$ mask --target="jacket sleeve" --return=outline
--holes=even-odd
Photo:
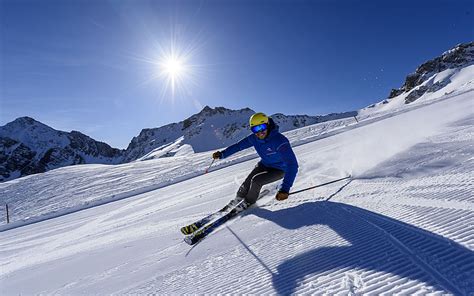
[[[245,149],[253,146],[253,144],[250,139],[250,137],[253,135],[250,135],[248,136],[236,143],[228,147],[223,151],[222,152],[222,158],[225,158],[235,153]]]
[[[280,145],[277,149],[281,156],[283,161],[286,165],[285,175],[284,176],[283,181],[280,187],[280,190],[289,193],[290,189],[292,186],[296,177],[298,170],[298,162],[289,142],[285,139],[286,141]]]

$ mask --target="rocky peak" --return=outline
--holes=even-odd
[[[20,117],[4,126],[0,127],[0,181],[10,180],[19,177],[37,173],[45,172],[49,170],[69,165],[88,163],[104,163],[109,164],[118,163],[123,160],[123,150],[115,149],[104,143],[95,140],[77,131],[73,131],[69,133],[56,130],[30,117]]]
[[[200,114],[204,115],[210,113],[212,113],[214,109],[213,110],[210,106],[206,105],[198,114]]]
[[[201,124],[207,120],[213,117],[227,115],[231,116],[238,114],[246,114],[250,112],[255,112],[250,109],[246,108],[238,110],[234,110],[228,109],[224,107],[217,107],[213,108],[206,106],[198,113],[193,115],[182,122],[182,130],[186,130],[192,126],[195,126]]]
[[[34,128],[35,127],[50,129],[48,126],[30,117],[24,116],[26,117],[20,117],[11,122],[8,123],[0,128],[0,133],[3,129],[3,131],[11,131],[21,129],[21,130]]]
[[[36,123],[41,123],[32,118],[27,116],[24,117],[21,117],[16,119],[12,122],[9,124],[24,125],[32,125]]]
[[[200,112],[190,117],[191,118],[196,117],[200,117],[204,116],[206,117],[213,116],[219,114],[224,114],[227,112],[233,112],[236,110],[231,110],[224,107],[218,107],[212,108],[206,105]]]
[[[426,62],[419,66],[414,73],[409,74],[406,78],[405,82],[401,88],[397,89],[392,89],[389,95],[389,99],[393,98],[403,93],[407,92],[420,85],[435,73],[439,73],[447,69],[464,67],[474,63],[474,42],[471,42],[463,44],[459,44],[452,49],[445,52],[440,56]],[[427,88],[425,91],[417,92],[406,102],[408,103],[414,101],[428,90]]]
[[[444,63],[451,64],[458,67],[468,63],[470,63],[474,61],[474,40],[473,42],[462,44],[457,45],[456,47],[444,53],[443,54],[441,58]]]

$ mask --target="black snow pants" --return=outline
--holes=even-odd
[[[284,171],[278,169],[266,167],[259,162],[256,166],[247,177],[240,187],[236,195],[245,199],[248,203],[253,204],[257,201],[260,191],[263,185],[274,182],[283,178],[284,176]]]

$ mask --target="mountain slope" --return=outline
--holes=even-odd
[[[49,170],[69,165],[91,163],[114,164],[122,161],[122,152],[104,143],[96,141],[85,135],[77,131],[73,131],[69,133],[55,130],[29,117],[23,117],[0,127],[0,181],[10,180],[18,177],[45,172]]]
[[[77,131],[68,132],[59,131],[28,117],[19,118],[0,128],[0,182],[76,164],[116,164],[129,162],[135,160],[148,160],[156,158],[187,154],[215,149],[230,145],[248,135],[248,118],[254,113],[251,109],[231,110],[220,107],[213,109],[206,106],[202,111],[181,122],[167,125],[159,128],[142,130],[139,136],[134,137],[126,150],[115,149],[104,143],[96,141]],[[323,116],[292,115],[275,114],[275,120],[280,123],[283,131],[294,129],[312,124],[356,115],[356,112],[344,112],[346,113],[331,114]]]
[[[217,231],[192,249],[182,241],[179,227],[215,210],[232,198],[240,184],[257,160],[245,161],[185,180],[175,180],[185,171],[196,170],[192,157],[186,156],[181,164],[184,170],[174,177],[166,176],[180,166],[170,168],[166,158],[130,163],[119,172],[102,170],[98,175],[95,166],[80,166],[81,174],[96,172],[97,181],[124,178],[128,173],[129,181],[142,182],[154,174],[160,179],[173,179],[178,183],[112,203],[23,227],[2,232],[0,244],[0,283],[3,294],[219,294],[235,293],[240,294],[374,294],[440,294],[469,295],[474,292],[473,265],[474,186],[472,182],[474,125],[472,117],[473,100],[471,92],[431,102],[420,108],[406,108],[405,112],[365,124],[356,124],[328,137],[319,138],[294,148],[301,167],[293,189],[300,189],[351,173],[356,177],[351,182],[333,185],[291,196],[286,202],[275,202],[270,195],[259,203],[259,207],[253,208]],[[71,173],[72,166],[30,178],[31,186],[39,186],[40,176],[44,183],[57,183]],[[61,191],[63,201],[74,198],[72,187]],[[297,131],[305,138],[315,125],[291,132],[297,139]],[[74,186],[90,187],[90,179],[81,179]],[[89,195],[99,194],[108,187],[96,187]],[[8,191],[9,197],[21,192],[17,189]],[[275,193],[275,183],[267,187]],[[14,187],[11,181],[6,188]]]
[[[435,92],[443,88],[451,82],[449,76],[453,71],[449,72],[446,76],[430,83],[424,83],[427,81],[434,75],[450,69],[460,69],[474,64],[474,42],[469,42],[471,43],[460,44],[452,49],[447,51],[440,56],[426,62],[417,68],[415,72],[407,76],[404,84],[401,88],[392,90],[389,96],[389,99],[396,97],[405,92],[411,92],[405,99],[405,103],[410,103],[416,100],[422,96],[427,92]],[[418,87],[416,91],[410,91],[416,87]]]
[[[436,99],[448,95],[468,91],[474,87],[474,41],[469,43],[461,44],[445,52],[440,56],[426,62],[419,66],[414,73],[409,74],[406,78],[403,86],[398,89],[392,89],[388,98],[378,103],[371,105],[359,111],[359,115],[370,113],[385,112],[398,109],[407,104],[422,104],[426,101]]]
[[[193,152],[199,152],[208,151],[228,146],[240,140],[249,134],[248,123],[248,119],[256,112],[248,108],[237,110],[232,110],[221,107],[211,108],[206,106],[202,111],[194,115],[183,121],[152,129],[143,129],[138,136],[133,138],[125,152],[127,161],[149,159],[156,157],[169,156],[170,154],[163,153],[163,149],[167,150],[171,144],[176,148],[182,145],[190,145]],[[322,116],[294,115],[275,114],[271,116],[280,127],[282,132],[322,122],[356,116],[357,112],[343,112],[345,113],[330,114]]]

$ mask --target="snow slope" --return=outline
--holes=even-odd
[[[423,104],[431,100],[435,100],[441,97],[453,94],[457,95],[462,92],[469,91],[474,88],[474,65],[470,64],[463,67],[457,67],[449,68],[438,73],[434,73],[430,76],[424,82],[407,92],[404,92],[397,96],[370,106],[361,110],[358,116],[363,116],[369,114],[375,115],[374,114],[386,112],[392,110],[403,109],[408,99],[414,94],[420,92],[424,94],[409,104],[416,105]],[[474,53],[474,48],[472,50]]]
[[[291,294],[433,294],[469,295],[474,293],[474,188],[473,179],[474,141],[473,92],[469,91],[391,113],[356,124],[343,123],[323,132],[324,127],[313,126],[290,132],[301,167],[293,189],[297,190],[352,173],[354,180],[294,195],[284,202],[276,202],[270,196],[259,201],[259,205],[224,226],[193,248],[183,243],[180,227],[220,207],[231,198],[256,161],[250,151],[242,152],[207,174],[201,174],[208,164],[209,153],[163,159],[117,166],[80,166],[60,169],[43,174],[8,182],[1,189],[10,198],[25,191],[44,190],[44,195],[56,200],[55,205],[73,203],[78,195],[94,201],[120,194],[128,198],[25,226],[9,230],[4,226],[0,242],[0,295],[35,294],[155,294],[216,293]],[[30,215],[44,218],[49,203],[38,201],[40,207],[31,212],[34,201],[29,199],[22,210]],[[274,194],[277,183],[268,186]]]

